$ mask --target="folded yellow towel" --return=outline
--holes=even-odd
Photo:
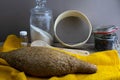
[[[96,73],[92,74],[70,74],[60,77],[58,77],[54,76],[48,79],[49,80],[120,80],[120,64],[118,54],[119,53],[115,50],[102,51],[102,52],[91,53],[90,55],[86,56],[84,56],[76,54],[55,48],[52,49],[58,50],[65,53],[75,57],[79,59],[82,59],[83,60],[97,65],[98,71]],[[43,80],[45,79],[35,77],[31,77],[24,74],[24,72],[21,72],[9,66],[9,64],[4,60],[0,58],[0,80]],[[21,42],[19,38],[16,37],[18,36],[13,35],[9,35],[4,43],[3,47],[0,48],[0,49],[1,52],[5,52],[13,50],[20,48],[21,48],[20,42]]]

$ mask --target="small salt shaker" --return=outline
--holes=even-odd
[[[28,45],[28,40],[27,31],[20,31],[20,33],[21,43],[22,47],[27,47]]]

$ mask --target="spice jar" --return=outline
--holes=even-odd
[[[95,29],[94,31],[94,35],[95,49],[98,51],[108,50],[115,49],[116,45],[117,45],[118,39],[116,32],[118,29],[115,25],[111,25],[107,26],[103,26],[100,28]]]
[[[24,47],[28,46],[28,40],[27,31],[20,31],[20,36],[21,42],[21,46]]]

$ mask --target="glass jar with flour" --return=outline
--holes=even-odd
[[[37,40],[41,40],[47,42],[49,44],[51,44],[53,38],[52,37],[50,34],[50,29],[53,23],[53,21],[52,10],[51,10],[46,7],[46,2],[48,1],[44,0],[36,0],[37,5],[32,9],[31,9],[30,24],[31,39],[31,42]]]

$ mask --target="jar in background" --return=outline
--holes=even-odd
[[[100,28],[96,28],[98,29],[94,30],[94,37],[95,49],[98,51],[102,51],[107,50],[116,49],[116,45],[119,45],[115,42],[118,42],[118,38],[116,32],[118,29],[115,25],[111,25],[107,26],[103,26]]]
[[[53,19],[52,10],[48,9],[46,6],[46,4],[47,0],[36,0],[37,5],[32,9],[31,9],[30,24],[31,39],[31,42],[37,40],[42,40],[49,43],[52,39],[52,37],[50,33],[50,29],[53,23]]]
[[[20,33],[21,45],[23,47],[27,47],[28,45],[28,40],[27,31],[20,31]]]

